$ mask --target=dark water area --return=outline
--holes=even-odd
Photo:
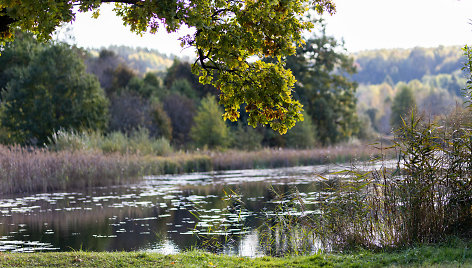
[[[258,228],[264,222],[264,215],[270,214],[274,207],[284,200],[277,200],[274,191],[281,193],[293,192],[295,186],[306,207],[304,213],[314,213],[317,195],[326,191],[323,180],[317,175],[349,168],[337,165],[327,166],[318,166],[257,170],[246,170],[165,176],[149,176],[138,184],[90,189],[83,192],[68,192],[2,197],[0,201],[0,251],[24,252],[45,251],[71,251],[75,250],[102,251],[131,251],[140,250],[158,252],[169,254],[195,248],[201,248],[216,252],[245,256],[253,256],[264,255],[264,251],[260,248]]]

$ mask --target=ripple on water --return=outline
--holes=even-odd
[[[44,243],[37,241],[21,241],[17,240],[1,241],[0,239],[0,252],[4,251],[17,252],[29,252],[50,251],[56,251],[60,249],[55,247],[52,244],[48,243]]]

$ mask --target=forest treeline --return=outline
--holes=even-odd
[[[248,126],[248,114],[254,107],[242,104],[238,122],[223,121],[223,107],[218,103],[220,94],[218,89],[210,85],[202,85],[191,70],[191,63],[177,58],[172,59],[153,50],[114,46],[97,50],[86,50],[58,42],[40,43],[30,34],[19,34],[15,41],[6,45],[0,57],[1,119],[0,141],[5,144],[19,144],[49,146],[71,143],[74,137],[82,143],[96,139],[94,146],[106,151],[148,151],[152,153],[164,154],[175,148],[187,149],[202,148],[234,148],[250,150],[266,147],[306,148],[358,139],[374,139],[380,135],[391,134],[393,128],[398,127],[402,118],[414,108],[432,118],[448,114],[458,104],[462,103],[461,91],[467,81],[461,72],[462,51],[457,47],[441,47],[433,49],[379,50],[349,55],[335,38],[321,34],[308,39],[305,46],[297,48],[297,54],[287,58],[287,67],[291,69],[298,81],[295,85],[294,96],[304,107],[303,118],[285,135],[280,135],[269,128]]]
[[[159,55],[147,50],[134,50],[124,47],[113,47],[96,51],[88,51],[59,42],[40,43],[31,34],[18,34],[14,42],[6,44],[0,57],[1,119],[0,139],[2,143],[47,146],[71,144],[74,137],[84,143],[99,139],[102,151],[135,151],[129,147],[146,139],[152,140],[158,148],[151,152],[168,152],[170,147],[185,149],[206,148],[234,148],[250,150],[266,147],[306,148],[346,141],[361,134],[359,122],[357,118],[355,94],[356,84],[349,76],[355,71],[352,60],[347,54],[337,52],[340,42],[326,35],[314,36],[307,41],[307,46],[298,48],[297,55],[289,57],[287,65],[292,69],[299,82],[296,86],[296,97],[304,106],[303,121],[298,122],[286,135],[281,135],[268,127],[259,126],[255,128],[248,125],[248,115],[254,107],[243,103],[240,108],[240,119],[236,122],[224,121],[222,117],[224,111],[219,103],[220,91],[211,85],[203,85],[191,70],[191,63],[175,58],[165,72],[151,71],[148,62],[158,63],[165,67],[169,58],[160,57],[160,61],[153,60]],[[126,144],[119,148],[111,144]]]
[[[467,79],[465,74],[462,70],[465,60],[464,54],[461,47],[455,46],[446,47],[441,46],[434,48],[425,48],[417,47],[409,49],[385,49],[360,52],[353,55],[357,69],[357,73],[353,75],[353,79],[359,83],[356,95],[358,111],[360,118],[371,125],[373,131],[383,134],[392,134],[392,128],[398,127],[401,122],[401,116],[404,116],[413,109],[418,113],[429,120],[433,120],[446,115],[457,109],[461,109],[464,100],[462,91],[465,87]]]
[[[433,48],[428,48],[418,47],[407,49],[386,49],[368,50],[350,54],[353,58],[356,71],[352,76],[353,80],[360,84],[378,84],[387,83],[393,85],[399,82],[408,82],[412,80],[422,80],[427,77],[437,77],[440,81],[442,87],[446,87],[451,91],[458,93],[462,84],[458,85],[456,81],[446,81],[441,75],[447,74],[451,75],[451,79],[466,78],[461,69],[466,61],[461,46],[440,46]],[[112,45],[108,47],[99,49],[89,49],[88,51],[92,57],[98,57],[101,50],[113,51],[126,65],[141,75],[143,75],[148,72],[165,72],[172,65],[174,58],[178,58],[182,61],[188,61],[188,59],[183,59],[173,55],[167,55],[160,53],[157,49],[139,48]]]
[[[415,79],[421,80],[426,76],[433,76],[443,74],[460,75],[460,70],[464,64],[465,60],[461,47],[457,46],[440,46],[435,48],[426,48],[418,47],[407,49],[385,49],[364,51],[353,54],[354,60],[357,67],[357,73],[353,75],[354,80],[362,84],[380,84],[384,82],[395,84],[402,81],[407,82]]]

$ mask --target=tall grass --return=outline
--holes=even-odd
[[[313,249],[318,247],[311,215],[305,213],[305,206],[298,190],[294,187],[290,192],[286,193],[272,186],[270,189],[275,198],[271,201],[276,204],[274,209],[264,213],[264,223],[257,229],[259,236],[261,247],[265,254],[271,256],[300,255],[306,255],[311,253]]]
[[[138,154],[136,155],[163,155],[163,156],[171,154],[173,150],[168,140],[164,138],[154,138],[149,136],[149,131],[145,128],[140,128],[127,135],[120,132],[113,132],[106,135],[96,132],[81,132],[60,130],[52,135],[49,141],[49,148],[58,151],[74,151],[95,150],[99,150],[105,153]]]
[[[321,188],[316,196],[314,211],[305,211],[304,200],[300,198],[296,189],[289,193],[285,193],[281,203],[266,221],[261,235],[266,253],[273,255],[296,254],[305,253],[314,247],[329,250],[347,250],[359,248],[373,249],[400,248],[421,244],[435,243],[447,240],[450,236],[468,239],[472,237],[472,130],[465,125],[456,123],[440,125],[425,123],[413,116],[396,134],[395,144],[389,149],[397,154],[398,160],[395,164],[391,165],[381,160],[381,167],[374,171],[354,166],[350,169],[321,177]]]
[[[398,133],[397,147],[403,166],[398,168],[402,176],[402,180],[394,180],[388,181],[385,193],[389,196],[398,196],[399,209],[395,210],[393,216],[400,218],[402,223],[396,231],[399,235],[399,243],[404,244],[423,242],[435,242],[449,235],[471,236],[472,232],[472,138],[470,130],[464,126],[437,126],[433,124],[427,124],[421,125],[419,121],[412,116],[409,123],[404,126]]]
[[[413,116],[397,133],[395,143],[392,149],[396,151],[398,158],[397,165],[391,168],[383,167],[372,172],[363,172],[356,168],[342,172],[341,177],[326,181],[327,192],[319,195],[319,214],[311,217],[309,223],[318,238],[325,248],[342,250],[360,247],[372,249],[379,248],[393,248],[409,246],[421,243],[436,243],[452,236],[467,238],[472,237],[472,137],[470,129],[463,126],[438,126],[434,124],[423,124]]]
[[[23,148],[18,146],[8,147],[0,146],[0,193],[43,192],[85,188],[89,187],[131,183],[145,175],[172,174],[190,172],[234,169],[265,168],[305,165],[310,165],[335,161],[347,161],[355,156],[365,159],[375,154],[374,150],[356,147],[340,147],[324,148],[316,150],[279,150],[269,149],[252,152],[235,151],[217,152],[181,152],[173,153],[168,140],[151,138],[146,129],[139,129],[128,136],[119,132],[112,133],[105,135],[95,132],[58,131],[53,135],[47,148]]]
[[[131,182],[135,180],[140,168],[136,161],[119,155],[105,156],[102,154],[91,152],[81,152],[79,153],[67,151],[55,152],[49,152],[44,149],[36,149],[17,147],[9,147],[0,146],[0,188],[2,193],[43,192],[55,190],[62,190],[74,188],[85,188],[95,186],[100,186],[124,183],[123,181]]]

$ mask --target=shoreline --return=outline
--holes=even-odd
[[[365,161],[380,157],[384,152],[371,146],[354,145],[344,145],[306,150],[284,149],[265,149],[251,152],[230,150],[222,152],[211,151],[186,153],[180,152],[167,156],[106,154],[95,151],[61,151],[55,152],[42,149],[34,149],[0,146],[0,194],[24,194],[83,189],[100,186],[105,186],[134,183],[141,180],[143,176],[187,173],[242,169],[258,169],[315,165],[320,164]]]

